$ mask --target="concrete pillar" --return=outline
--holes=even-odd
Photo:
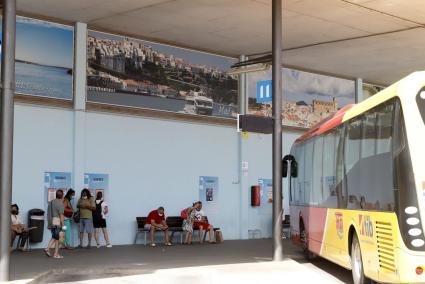
[[[74,124],[74,129],[73,168],[73,185],[78,197],[79,191],[84,187],[85,159],[85,144],[86,122],[86,115],[85,111],[86,105],[86,70],[87,58],[87,25],[84,23],[76,23],[74,33],[75,42],[74,43]]]
[[[364,100],[363,93],[363,80],[360,78],[356,78],[355,81],[355,102],[358,103],[363,101]]]

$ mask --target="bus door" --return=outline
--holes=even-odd
[[[335,150],[336,155],[335,160],[335,182],[332,186],[332,191],[336,193],[335,203],[327,205],[329,206],[327,217],[327,223],[325,235],[324,256],[330,258],[344,267],[349,267],[349,260],[347,256],[348,221],[350,218],[346,209],[348,198],[345,175],[344,154],[344,150],[345,127],[341,126],[335,130]]]

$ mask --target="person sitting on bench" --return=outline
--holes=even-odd
[[[156,245],[154,241],[155,234],[155,230],[159,230],[164,232],[165,245],[167,246],[171,246],[172,245],[169,241],[168,229],[168,225],[166,224],[164,212],[164,206],[163,208],[162,206],[157,209],[150,212],[146,220],[145,227],[146,229],[150,230],[150,236],[151,242],[150,246],[155,247]]]
[[[193,203],[191,207],[186,208],[181,211],[181,216],[183,220],[182,227],[182,229],[185,234],[185,239],[183,243],[186,244],[192,244],[193,230],[193,223],[195,219],[195,211],[194,207],[195,203]]]
[[[12,231],[11,240],[11,248],[13,245],[13,243],[17,235],[21,235],[21,241],[19,245],[19,250],[21,251],[25,251],[25,245],[27,241],[29,235],[29,231],[27,227],[23,223],[19,215],[19,208],[17,204],[13,204],[12,206],[11,204],[11,220],[12,228],[11,226]]]
[[[205,231],[203,230],[207,230],[209,234],[209,243],[215,243],[214,238],[213,240],[214,232],[214,227],[208,223],[208,221],[205,216],[204,212],[202,210],[202,203],[203,202],[199,201],[194,204],[195,211],[194,209],[195,220],[193,226],[194,229],[199,230],[200,239],[200,243],[203,243]]]

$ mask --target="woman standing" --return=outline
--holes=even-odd
[[[95,230],[95,238],[97,246],[97,248],[100,248],[99,235],[99,229],[101,228],[102,230],[106,245],[107,249],[108,248],[112,247],[109,240],[106,222],[106,218],[108,214],[108,206],[106,202],[105,202],[103,198],[103,194],[100,190],[96,195],[96,209],[93,213],[93,222]]]
[[[69,189],[66,194],[63,202],[64,204],[64,225],[68,228],[65,232],[65,240],[63,244],[66,250],[67,249],[73,249],[73,247],[71,243],[71,231],[72,233],[71,226],[71,220],[74,213],[74,210],[72,206],[71,200],[74,199],[75,195],[75,191],[73,189]]]

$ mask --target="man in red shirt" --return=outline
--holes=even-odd
[[[165,245],[167,246],[171,246],[172,245],[169,241],[168,231],[168,227],[165,220],[164,209],[163,207],[159,207],[158,209],[151,211],[148,215],[147,220],[146,218],[145,228],[150,230],[150,234],[151,242],[150,246],[155,247],[156,245],[154,241],[155,231],[155,230],[159,230],[164,232]]]

